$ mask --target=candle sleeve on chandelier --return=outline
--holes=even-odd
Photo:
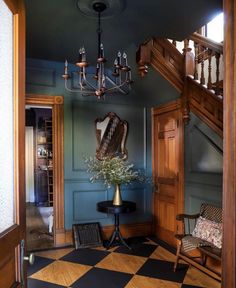
[[[68,73],[68,62],[69,61],[65,60],[64,73],[66,76]]]
[[[79,52],[78,62],[81,62],[82,60],[82,47],[81,49],[80,47]]]
[[[104,56],[104,47],[102,43],[101,42],[100,49],[100,57],[103,58]]]

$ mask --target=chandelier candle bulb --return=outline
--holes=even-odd
[[[81,49],[80,47],[79,52],[78,62],[81,62],[82,60],[82,47]]]
[[[86,60],[86,52],[84,47],[82,47],[82,62],[85,62]]]

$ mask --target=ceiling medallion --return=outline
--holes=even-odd
[[[107,0],[100,0],[99,3],[104,4],[106,7],[101,16],[103,17],[101,18],[107,18],[115,16],[120,14],[126,8],[126,4],[125,0],[115,0],[111,1]],[[94,4],[98,2],[97,0],[78,0],[77,2],[77,6],[80,11],[80,12],[89,17],[97,18],[97,12],[98,11],[94,10]]]

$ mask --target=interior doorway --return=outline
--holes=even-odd
[[[65,232],[64,225],[64,159],[63,134],[64,130],[63,109],[63,97],[59,96],[37,95],[31,94],[26,96],[26,100],[25,143],[25,149],[26,155],[25,159],[26,181],[26,242],[28,251],[33,251],[51,248],[56,246],[60,246],[64,244],[63,240]]]
[[[26,115],[25,140],[26,176],[26,235],[27,247],[29,251],[51,248],[54,246],[53,223],[53,190],[53,138],[52,107],[50,107],[27,105],[25,113]]]

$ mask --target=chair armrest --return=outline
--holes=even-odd
[[[184,221],[186,219],[196,219],[200,216],[199,212],[198,214],[191,214],[193,215],[187,214],[177,214],[176,216],[176,220],[179,221]]]
[[[183,234],[175,234],[175,238],[182,241],[182,239],[187,235]]]

